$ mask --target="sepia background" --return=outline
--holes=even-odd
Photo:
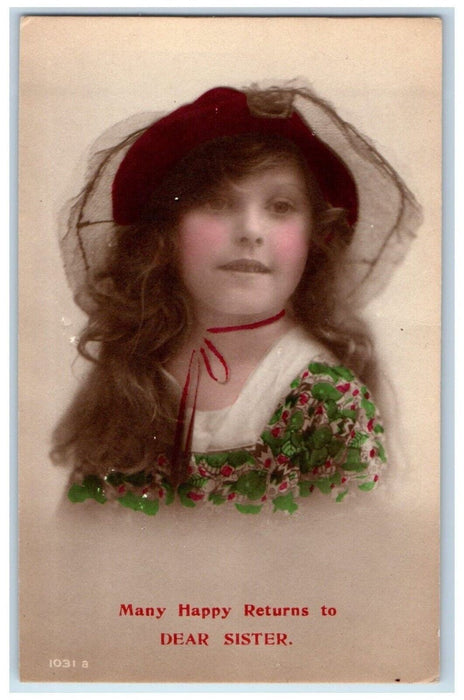
[[[20,660],[22,681],[259,682],[422,682],[438,678],[439,431],[441,190],[441,23],[436,19],[185,18],[26,17],[21,31],[19,227],[20,283]],[[424,208],[424,221],[404,263],[397,269],[387,290],[369,304],[364,313],[374,332],[382,370],[389,383],[390,450],[394,457],[387,482],[376,491],[337,505],[322,497],[303,501],[295,515],[265,514],[254,517],[219,509],[215,511],[163,509],[153,518],[118,507],[67,505],[63,498],[68,474],[48,460],[51,432],[86,370],[72,341],[85,323],[65,279],[58,244],[60,208],[82,188],[90,145],[111,126],[141,112],[169,111],[217,84],[243,88],[252,82],[300,78],[336,108],[340,116],[368,136],[405,181]],[[281,631],[290,635],[292,646],[223,646],[224,632]],[[244,619],[243,604],[310,607],[310,617]],[[227,621],[199,622],[176,616],[177,604],[233,607]],[[209,632],[210,647],[159,645],[160,632]],[[119,617],[119,604],[167,607],[164,619]],[[52,659],[74,659],[72,668],[49,666]],[[321,605],[337,608],[333,618],[320,615]]]

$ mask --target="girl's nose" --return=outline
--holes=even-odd
[[[243,246],[247,246],[262,245],[264,238],[264,223],[262,217],[257,209],[250,207],[249,208],[245,208],[238,214],[236,225],[236,238],[239,244]]]
[[[261,245],[263,242],[263,237],[259,236],[254,237],[246,235],[242,235],[238,240],[239,243],[244,246],[249,245]]]

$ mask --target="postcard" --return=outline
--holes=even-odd
[[[293,17],[67,16],[24,16],[21,21],[19,96],[19,608],[20,680],[27,683],[431,683],[440,679],[439,652],[441,236],[442,24],[433,17]]]

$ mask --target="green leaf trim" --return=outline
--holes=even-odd
[[[360,472],[367,468],[368,464],[361,461],[361,451],[359,447],[352,447],[350,446],[347,451],[347,455],[344,464],[342,464],[342,468],[348,471]]]
[[[326,375],[331,377],[336,382],[338,378],[338,373],[331,367],[323,363],[315,362],[309,363],[308,369],[315,375]]]
[[[191,488],[198,489],[202,489],[204,485],[208,483],[209,479],[200,475],[192,475],[188,480],[188,482],[184,482]]]
[[[344,379],[348,381],[352,381],[354,378],[354,374],[349,369],[344,366],[340,365],[340,366],[333,367],[333,371],[339,376]]]
[[[354,410],[348,409],[344,409],[339,412],[340,416],[349,418],[356,419],[358,413]]]
[[[326,461],[329,455],[327,447],[323,447],[319,449],[313,449],[310,454],[309,465],[313,467],[322,466]]]
[[[191,491],[192,487],[190,483],[186,483],[180,485],[177,490],[181,504],[187,507],[192,508],[196,506],[196,502],[191,499],[187,497],[187,493]]]
[[[278,496],[273,499],[274,508],[274,512],[280,510],[292,513],[298,509],[298,505],[295,503],[293,493],[289,493],[284,495]]]
[[[365,411],[367,418],[371,419],[375,417],[376,411],[375,405],[370,401],[364,398],[363,398],[361,402],[361,406]]]
[[[386,454],[383,444],[378,440],[374,440],[377,447],[378,455],[381,461],[384,463],[387,461]]]
[[[71,486],[68,492],[68,498],[70,501],[75,503],[82,502],[88,499],[93,499],[101,504],[105,503],[107,499],[104,493],[103,483],[98,476],[90,475],[83,479],[82,485],[74,484]]]
[[[229,452],[220,452],[222,453],[205,454],[201,455],[201,460],[207,463],[210,467],[214,469],[218,469],[224,465],[228,460],[229,456]]]
[[[332,488],[332,484],[338,485],[341,481],[341,475],[337,472],[332,475],[328,477],[324,477],[319,479],[315,481],[315,485],[322,493],[327,494],[331,493]]]
[[[355,434],[354,438],[350,441],[350,447],[355,447],[359,448],[360,447],[369,439],[369,435],[360,431],[356,431]]]
[[[169,505],[174,501],[175,497],[175,493],[174,489],[171,484],[170,484],[165,480],[163,479],[161,483],[166,492],[165,499],[165,505]]]
[[[321,448],[331,442],[333,435],[331,428],[327,426],[324,426],[314,431],[312,435],[312,443],[315,449]]]
[[[280,406],[275,412],[272,416],[269,422],[270,425],[273,425],[280,420],[281,416],[283,412],[283,406]]]
[[[333,458],[338,458],[345,449],[345,444],[343,440],[337,439],[335,436],[327,446],[329,456]]]
[[[240,494],[246,496],[251,500],[258,500],[266,493],[267,473],[262,471],[251,471],[239,477],[233,486],[235,491]]]
[[[307,481],[301,481],[299,484],[299,494],[301,497],[305,497],[309,496],[312,492],[311,487],[314,485]]]
[[[330,399],[325,402],[327,416],[330,422],[334,421],[335,419],[339,417],[339,410],[337,405],[335,401],[331,399]]]
[[[256,461],[250,452],[242,450],[243,451],[232,452],[228,453],[228,458],[227,463],[234,468],[247,464],[253,465]]]
[[[213,493],[209,495],[208,500],[214,504],[215,505],[220,505],[226,502],[227,498],[221,495]]]
[[[291,443],[295,448],[300,449],[304,447],[307,436],[306,435],[306,430],[304,433],[300,431],[290,431],[289,433],[285,432],[285,437],[289,437]]]
[[[358,488],[363,491],[369,491],[373,489],[375,487],[376,483],[377,482],[371,481],[373,482],[368,482],[358,485]]]
[[[270,447],[273,454],[276,455],[280,454],[281,450],[284,440],[283,438],[277,438],[272,435],[270,431],[264,431],[261,436],[262,441]]]
[[[291,440],[289,440],[283,444],[282,449],[282,453],[286,456],[291,458],[292,457],[299,451],[298,447],[297,447],[293,444]]]
[[[296,410],[291,416],[288,425],[292,431],[296,431],[301,429],[304,423],[304,413],[300,410]]]
[[[314,374],[325,375],[330,376],[335,382],[342,378],[348,381],[352,381],[354,377],[353,373],[347,368],[343,366],[330,366],[323,363],[311,362],[308,367],[310,371]]]
[[[321,401],[325,401],[329,400],[338,401],[343,395],[343,393],[339,391],[331,384],[327,382],[320,382],[311,387],[311,393],[315,399]]]
[[[135,511],[141,511],[148,515],[154,515],[158,512],[159,506],[159,500],[151,500],[146,497],[140,497],[131,492],[128,492],[117,499],[120,504]]]
[[[256,506],[258,505],[247,505],[235,504],[235,508],[240,512],[246,514],[256,514],[260,512],[262,508],[262,505]]]

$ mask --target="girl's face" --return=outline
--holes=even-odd
[[[204,202],[188,210],[181,218],[178,231],[181,276],[192,298],[197,318],[246,317],[268,317],[285,308],[299,281],[304,270],[310,243],[312,217],[306,182],[296,165],[288,164],[267,169],[222,186]]]

